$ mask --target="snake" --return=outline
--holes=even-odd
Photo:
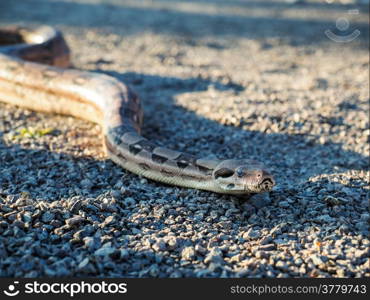
[[[101,73],[86,71],[74,68],[71,62],[71,51],[61,31],[51,26],[12,26],[0,27],[0,101],[35,111],[54,114],[68,115],[90,121],[101,125],[104,149],[108,157],[115,163],[127,170],[140,176],[169,185],[209,191],[222,194],[247,195],[271,191],[275,184],[274,178],[262,163],[251,159],[223,159],[197,156],[159,146],[141,135],[143,116],[142,104],[137,94],[126,84],[114,77]]]

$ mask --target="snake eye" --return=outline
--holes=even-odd
[[[239,177],[243,177],[245,174],[242,168],[238,168],[236,171],[237,176]]]

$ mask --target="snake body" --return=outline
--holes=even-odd
[[[61,33],[52,27],[44,26],[35,28],[12,27],[0,28],[0,101],[43,112],[70,115],[98,123],[102,125],[105,149],[110,159],[127,170],[150,179],[168,184],[228,194],[246,194],[263,192],[271,190],[275,183],[273,178],[260,162],[244,159],[229,159],[225,160],[200,158],[181,152],[160,147],[140,135],[140,131],[143,115],[139,98],[130,88],[120,81],[110,76],[70,68],[70,51]]]

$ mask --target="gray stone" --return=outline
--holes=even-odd
[[[97,256],[107,256],[115,252],[116,249],[112,247],[108,246],[104,246],[100,248],[95,251],[94,254]]]
[[[267,206],[271,203],[271,199],[269,195],[269,193],[261,193],[263,194],[258,194],[254,195],[249,199],[248,203],[257,208],[261,208]]]
[[[82,223],[86,221],[86,219],[80,216],[76,216],[71,218],[65,220],[65,221],[67,225],[73,227],[71,226],[76,226],[81,224]]]
[[[55,215],[55,214],[51,212],[47,211],[43,213],[41,218],[42,222],[46,223],[50,223],[53,219],[54,221]]]
[[[224,263],[224,260],[222,256],[222,252],[218,249],[220,248],[214,247],[216,248],[212,248],[207,255],[204,260],[204,263],[209,264],[209,263],[222,264]]]
[[[267,251],[271,251],[276,250],[276,245],[274,244],[264,244],[266,245],[262,245],[258,246],[259,251],[260,250]]]
[[[311,259],[314,264],[318,266],[318,265],[322,265],[324,262],[322,258],[322,256],[314,254],[310,256]]]
[[[155,243],[153,244],[152,248],[156,251],[165,251],[167,248],[166,243],[161,239],[159,240]]]
[[[257,230],[253,230],[253,228],[250,228],[248,231],[243,234],[243,238],[247,240],[249,240],[258,239],[260,236],[260,232]]]
[[[195,251],[193,247],[186,247],[182,250],[181,254],[181,257],[186,260],[192,260],[195,256]]]

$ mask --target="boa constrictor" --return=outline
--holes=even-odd
[[[270,191],[275,183],[273,177],[260,163],[250,160],[232,159],[224,160],[204,158],[197,158],[188,154],[157,146],[140,135],[140,129],[142,122],[142,111],[138,96],[121,81],[107,75],[70,69],[69,49],[61,33],[53,28],[45,26],[32,29],[14,26],[0,29],[0,101],[43,112],[70,115],[98,123],[102,126],[105,148],[109,158],[122,167],[136,174],[167,184],[212,191],[227,194],[249,194]]]

